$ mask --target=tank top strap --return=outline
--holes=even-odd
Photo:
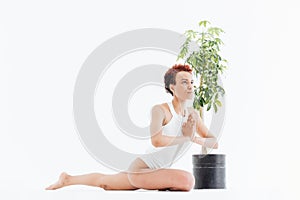
[[[168,102],[168,104],[170,111],[173,116],[178,116],[178,115],[175,110],[173,105],[172,102]]]

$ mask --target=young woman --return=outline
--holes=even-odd
[[[174,159],[174,151],[181,148],[187,143],[193,142],[211,148],[217,148],[216,138],[211,134],[203,123],[198,113],[193,109],[188,111],[186,108],[186,102],[193,99],[193,86],[192,71],[188,65],[174,65],[174,66],[167,71],[164,77],[165,90],[173,96],[173,100],[171,102],[155,105],[152,109],[150,128],[153,150],[163,150],[164,154],[160,152],[151,154],[146,154],[136,159],[130,166],[127,172],[123,172],[111,175],[98,173],[94,173],[76,176],[72,176],[66,173],[61,174],[58,181],[45,189],[49,190],[53,190],[67,186],[74,185],[85,185],[99,187],[108,190],[134,190],[138,189],[161,190],[167,190],[188,191],[192,189],[194,185],[194,178],[192,174],[186,171],[168,168]]]

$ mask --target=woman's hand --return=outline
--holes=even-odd
[[[203,146],[209,148],[217,149],[218,147],[217,139],[215,138],[208,138],[198,137],[194,137],[192,140],[193,142]]]
[[[194,117],[193,114],[190,114],[188,117],[188,118],[187,122],[184,122],[182,126],[182,130],[183,136],[191,138],[193,138],[196,130],[196,122]]]

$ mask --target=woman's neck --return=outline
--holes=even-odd
[[[185,115],[186,101],[182,101],[180,100],[176,97],[174,97],[172,101],[174,108],[175,112],[180,115],[184,116]]]

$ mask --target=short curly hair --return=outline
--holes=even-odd
[[[164,81],[166,92],[171,94],[173,97],[173,93],[170,89],[170,84],[176,84],[176,75],[178,72],[185,71],[191,73],[192,73],[192,70],[189,65],[177,64],[176,64],[170,68],[165,74],[164,77]]]

